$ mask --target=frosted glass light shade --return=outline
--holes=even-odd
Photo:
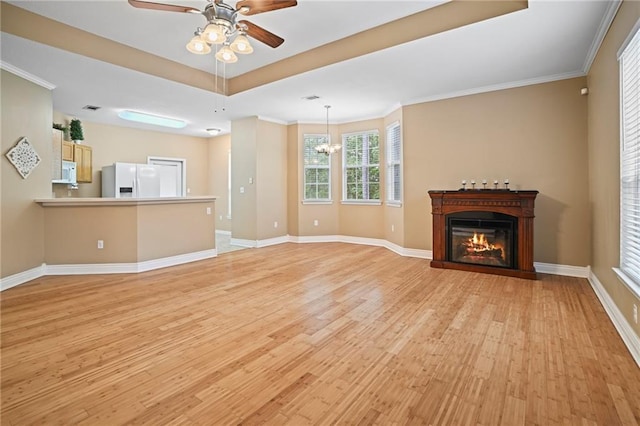
[[[227,39],[226,34],[226,29],[218,24],[211,23],[206,26],[204,30],[200,36],[203,41],[210,44],[220,44],[224,43]]]
[[[249,42],[248,38],[244,34],[239,34],[234,40],[229,47],[235,52],[241,54],[249,54],[253,52],[253,48]]]
[[[215,55],[218,60],[224,63],[233,63],[237,62],[238,59],[234,52],[229,48],[230,47],[226,45],[221,49],[220,49],[216,55]]]
[[[187,50],[195,54],[207,54],[211,52],[211,49],[209,45],[201,39],[199,35],[195,35],[191,40],[186,46]]]

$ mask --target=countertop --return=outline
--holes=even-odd
[[[190,197],[169,197],[147,198],[57,198],[35,199],[34,201],[45,207],[91,206],[122,206],[141,205],[164,204],[202,203],[215,201],[218,196],[194,196]]]

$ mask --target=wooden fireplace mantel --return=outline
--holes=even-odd
[[[433,259],[431,263],[431,267],[454,269],[511,276],[529,279],[538,279],[533,265],[534,209],[535,199],[539,191],[528,190],[524,191],[498,190],[461,190],[455,191],[433,190],[428,192],[432,202],[433,230]],[[477,211],[503,213],[517,218],[517,250],[516,269],[511,269],[446,261],[446,215],[464,211]]]

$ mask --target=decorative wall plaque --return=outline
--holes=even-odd
[[[40,157],[26,137],[21,137],[14,147],[7,152],[6,156],[16,169],[21,176],[22,176],[25,180],[41,161]]]

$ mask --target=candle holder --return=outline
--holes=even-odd
[[[475,180],[473,180],[471,181],[472,189],[475,189],[475,184],[476,184]]]
[[[509,189],[508,185],[509,187],[509,179],[505,179],[504,183],[505,185],[505,189],[507,190]]]
[[[482,183],[483,187],[483,189],[486,189],[487,181],[483,179]]]
[[[499,184],[498,180],[494,180],[494,189],[497,190],[498,188],[498,184]]]
[[[467,184],[466,180],[462,180],[461,185],[462,183],[462,190],[465,191],[466,189],[466,184]]]

